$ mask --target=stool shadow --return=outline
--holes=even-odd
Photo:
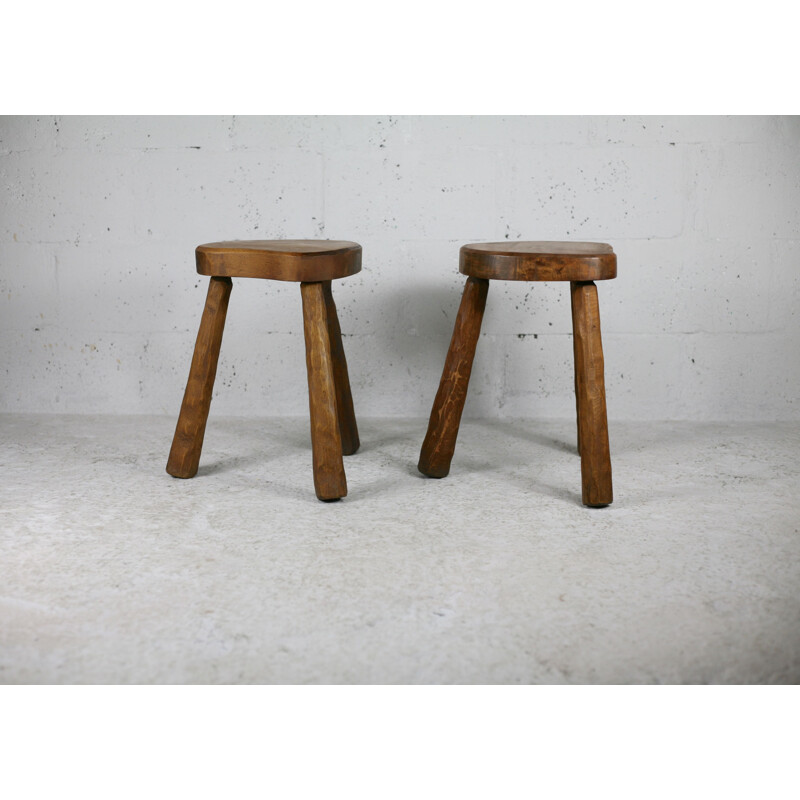
[[[300,418],[291,421],[281,420],[281,427],[271,427],[271,418],[254,417],[243,420],[239,418],[224,418],[208,425],[214,425],[213,437],[217,448],[236,452],[236,455],[224,455],[208,463],[201,463],[196,477],[207,477],[266,464],[283,455],[287,449],[298,450],[311,450],[310,435],[308,431],[308,422],[303,423]],[[245,443],[249,452],[242,453],[241,443]],[[257,446],[263,442],[262,448]]]
[[[214,462],[200,465],[195,477],[199,478],[211,476],[239,470],[252,466],[262,464],[270,459],[262,453],[253,453],[245,456],[233,456],[220,459]]]
[[[577,454],[577,442],[569,442],[544,434],[532,432],[526,426],[536,422],[525,420],[524,426],[515,421],[493,420],[480,420],[479,425],[496,430],[512,438],[517,439],[521,438],[533,443],[561,452]]]
[[[409,439],[409,437],[401,433],[384,435],[382,438],[370,437],[365,439],[363,431],[361,433],[361,441],[359,449],[354,455],[365,454],[374,452],[383,448]],[[391,453],[384,453],[387,457],[392,458]]]

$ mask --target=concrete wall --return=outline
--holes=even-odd
[[[427,416],[435,393],[463,282],[457,271],[458,246],[469,241],[516,239],[607,240],[619,254],[619,278],[599,285],[610,417],[637,419],[797,419],[800,415],[800,289],[800,118],[398,117],[141,118],[137,117],[0,117],[0,411],[178,413],[207,283],[194,273],[193,248],[221,238],[352,238],[364,246],[364,272],[335,285],[358,414]],[[467,409],[472,416],[573,416],[569,294],[566,284],[492,284]],[[307,414],[300,294],[297,285],[240,280],[234,284],[212,414]]]

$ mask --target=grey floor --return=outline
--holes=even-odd
[[[424,479],[414,469],[425,420],[361,420],[362,450],[345,461],[351,494],[340,503],[322,504],[313,497],[307,419],[210,419],[200,474],[190,482],[172,479],[163,472],[175,420],[164,417],[0,416],[0,683],[794,683],[800,679],[800,427],[796,424],[611,424],[616,503],[607,509],[582,508],[574,426],[571,422],[465,421],[449,479]]]

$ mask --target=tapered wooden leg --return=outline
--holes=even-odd
[[[305,283],[301,284],[308,379],[314,483],[317,496],[320,500],[334,500],[346,496],[347,488],[342,456],[342,443],[337,412],[333,359],[330,341],[324,287],[322,282]]]
[[[336,394],[336,403],[343,455],[349,455],[353,454],[359,449],[360,443],[350,386],[347,364],[343,347],[339,322],[335,304],[332,296],[331,281],[326,281],[322,283],[326,307],[327,323],[333,366],[334,381]]]
[[[182,405],[166,469],[170,475],[180,478],[193,478],[198,469],[210,405],[232,282],[228,277],[211,277],[206,302],[202,316]]]
[[[466,282],[440,384],[431,413],[427,433],[422,446],[418,467],[420,472],[430,477],[441,478],[446,476],[449,472],[468,388],[468,384],[486,302],[489,280],[469,277]]]
[[[597,290],[592,281],[571,283],[571,292],[573,312],[573,332],[575,344],[575,360],[579,437],[580,444],[583,503],[588,506],[605,506],[613,501],[611,464],[609,446],[604,378],[604,369]]]
[[[581,450],[580,441],[580,425],[578,421],[580,417],[580,412],[578,386],[578,374],[577,370],[578,356],[577,339],[573,334],[573,348],[574,358],[573,362],[574,370],[574,386],[576,405],[577,446],[577,451],[579,455]],[[572,315],[573,331],[575,330],[576,322],[575,287],[579,284],[571,281],[570,286],[571,305]]]

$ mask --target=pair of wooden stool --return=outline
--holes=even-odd
[[[167,473],[180,478],[191,478],[197,473],[233,278],[247,277],[300,282],[303,310],[309,395],[314,485],[319,500],[336,500],[348,494],[342,456],[355,453],[360,445],[340,329],[330,281],[355,274],[361,270],[361,246],[350,241],[280,240],[276,241],[234,241],[202,245],[196,249],[197,273],[211,277],[182,406],[167,466]],[[598,300],[594,281],[616,277],[616,256],[608,244],[551,242],[505,242],[463,246],[460,253],[460,271],[468,276],[418,465],[420,473],[440,479],[449,473],[466,396],[490,280],[569,281],[572,307],[575,383],[583,504],[598,507],[608,505],[613,500]]]

